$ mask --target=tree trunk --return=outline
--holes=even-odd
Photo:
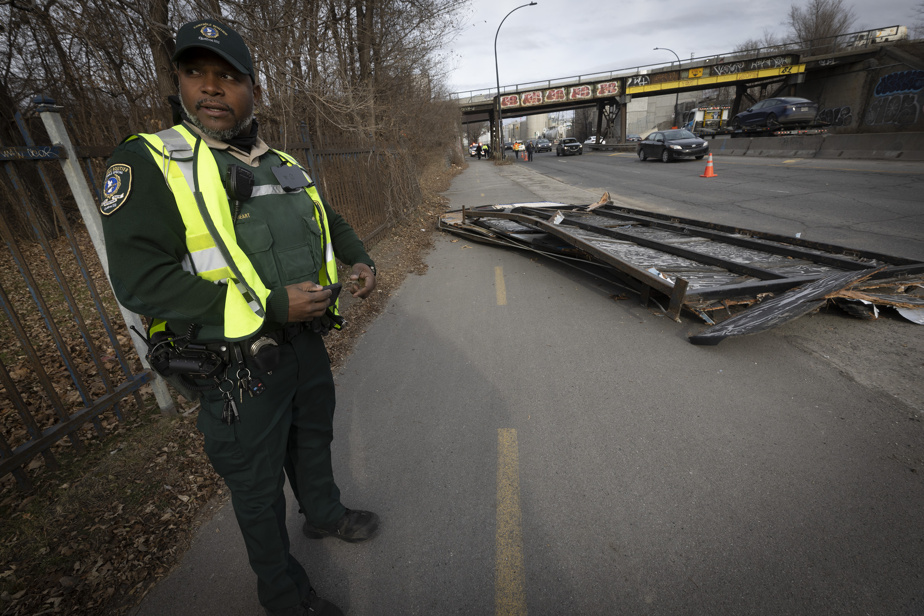
[[[145,34],[150,49],[154,64],[157,78],[157,89],[160,100],[165,101],[168,96],[177,92],[178,84],[171,58],[175,50],[175,42],[173,33],[169,26],[169,0],[149,0],[149,11],[144,17],[147,27]],[[168,121],[169,126],[173,121]]]

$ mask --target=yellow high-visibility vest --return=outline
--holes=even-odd
[[[246,339],[259,331],[265,319],[265,305],[270,292],[263,283],[246,254],[238,246],[229,204],[217,163],[209,147],[181,124],[155,134],[135,135],[146,143],[169,185],[186,228],[186,244],[188,252],[182,263],[184,269],[204,279],[227,285],[224,312],[223,338],[233,341]],[[312,185],[305,189],[313,202],[319,225],[323,231],[325,265],[320,274],[320,285],[337,282],[336,264],[327,221],[316,189]],[[295,165],[305,172],[291,156],[276,151],[289,165]]]

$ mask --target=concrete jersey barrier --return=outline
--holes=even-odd
[[[728,136],[709,138],[710,152],[716,155],[816,158],[873,159],[889,159],[919,161],[924,160],[924,132],[897,132],[896,133],[836,134],[792,135],[732,138]],[[592,150],[630,152],[634,153],[637,149],[637,143],[599,145],[585,144],[585,148]]]
[[[924,133],[918,132],[899,133],[851,134],[792,135],[788,136],[738,138],[718,137],[711,140],[710,151],[716,155],[785,156],[808,158],[887,159],[920,161],[924,159]]]

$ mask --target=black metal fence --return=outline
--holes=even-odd
[[[116,306],[94,251],[87,252],[86,229],[75,229],[62,205],[60,191],[62,170],[55,165],[75,163],[65,148],[35,144],[21,116],[16,119],[25,145],[0,144],[7,206],[19,210],[31,226],[31,238],[20,238],[0,215],[0,232],[9,252],[1,256],[0,300],[6,319],[0,323],[0,382],[3,386],[0,410],[0,479],[11,473],[22,488],[30,488],[29,472],[43,463],[53,470],[59,467],[57,452],[65,450],[82,453],[87,439],[104,436],[109,425],[124,418],[125,398],[132,397],[138,406],[143,402],[138,389],[152,379],[149,371],[139,369],[126,350],[125,328],[109,316]],[[51,210],[59,237],[49,238],[40,221],[39,206]],[[21,177],[40,178],[41,187],[26,187]]]

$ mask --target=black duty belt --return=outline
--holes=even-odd
[[[283,344],[292,340],[306,328],[305,323],[301,322],[288,324],[278,329],[266,332],[253,337],[249,342],[252,344],[256,342],[262,337],[269,337],[278,344]]]
[[[241,345],[246,353],[252,360],[258,370],[262,372],[272,371],[279,364],[279,346],[292,340],[306,328],[305,324],[301,322],[287,324],[280,328],[258,334]]]

